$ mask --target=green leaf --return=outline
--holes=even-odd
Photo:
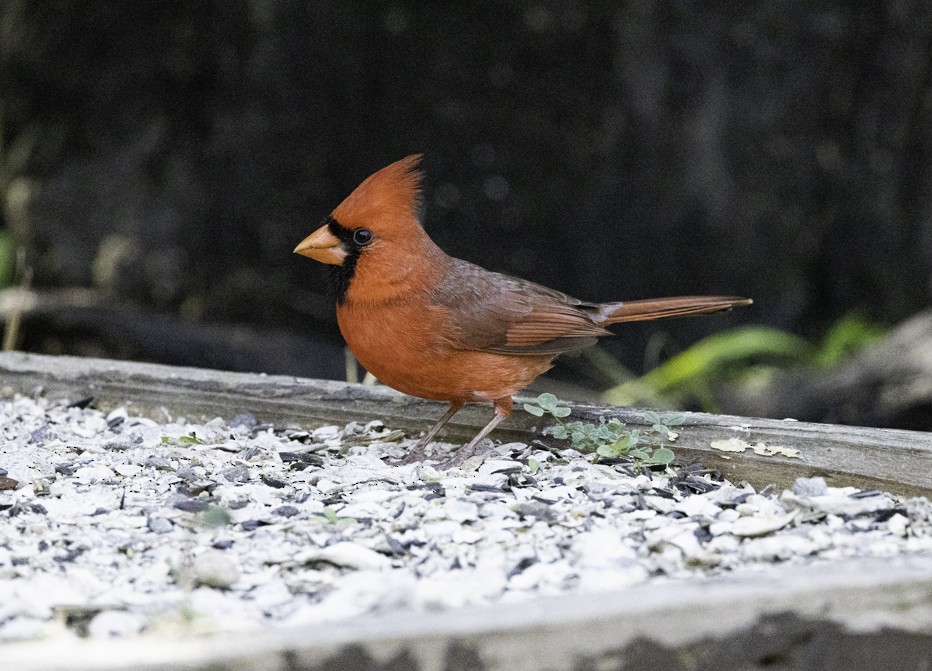
[[[648,452],[641,448],[637,448],[628,451],[627,456],[644,461],[650,461],[651,456]]]
[[[601,445],[596,449],[596,453],[600,456],[605,457],[615,457],[619,456],[620,452],[616,450],[614,446],[610,445]]]
[[[569,416],[571,413],[571,408],[564,406],[556,407],[550,410],[554,417],[560,418]]]
[[[228,525],[232,523],[232,517],[229,511],[224,508],[216,506],[211,506],[199,516],[199,520],[204,527],[209,528],[216,528]]]
[[[624,429],[626,425],[618,419],[614,418],[607,423],[608,428],[616,432],[618,432]]]
[[[693,389],[699,381],[713,379],[728,367],[745,361],[761,359],[778,360],[790,363],[810,360],[816,349],[800,337],[767,327],[742,327],[705,338],[636,380],[623,383],[605,393],[606,400],[613,403],[631,403],[631,398],[644,398],[643,390],[648,390],[650,396],[676,393],[686,389]]]
[[[537,401],[538,405],[546,410],[551,411],[558,405],[558,399],[551,393],[544,393],[538,396]]]
[[[545,414],[545,410],[540,407],[528,404],[524,404],[524,410],[529,413],[537,417],[541,417]]]
[[[548,433],[558,439],[563,440],[568,439],[568,433],[565,426],[559,425],[547,428],[544,433]]]
[[[662,420],[656,412],[648,410],[644,412],[643,417],[646,422],[650,424],[661,424]]]
[[[632,437],[630,434],[626,434],[618,439],[612,446],[619,453],[628,451],[632,446]]]
[[[324,516],[329,523],[333,524],[337,523],[339,519],[335,511],[331,507],[327,506],[322,511]]]
[[[856,311],[846,315],[833,325],[825,335],[815,358],[815,364],[822,366],[830,366],[837,365],[847,357],[873,342],[886,333],[889,329],[879,324],[869,321],[864,314]]]
[[[189,435],[186,435],[178,437],[178,441],[183,443],[200,445],[205,444],[204,441],[196,437],[196,436],[193,432]]]
[[[528,462],[529,471],[532,476],[537,473],[540,465],[539,461],[531,457]]]
[[[665,466],[670,464],[675,458],[673,451],[665,447],[660,447],[654,451],[650,458],[651,463]]]
[[[10,235],[5,231],[0,231],[0,288],[5,288],[13,284],[15,279],[16,257],[16,251],[15,246]]]
[[[681,413],[677,413],[669,416],[665,419],[663,423],[668,427],[678,426],[683,424],[686,418],[685,414]]]

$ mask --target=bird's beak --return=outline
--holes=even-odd
[[[293,252],[324,263],[336,265],[342,265],[347,254],[340,240],[329,230],[328,226],[324,225],[299,243]]]

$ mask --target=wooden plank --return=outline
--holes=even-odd
[[[415,433],[429,426],[446,409],[444,404],[408,397],[381,386],[367,387],[337,382],[94,359],[58,357],[9,352],[0,354],[0,384],[5,392],[31,394],[40,389],[50,396],[79,397],[94,396],[101,409],[125,404],[130,410],[161,419],[165,413],[196,419],[250,412],[263,422],[306,427],[376,419]],[[679,459],[718,469],[735,482],[746,480],[758,488],[771,484],[786,488],[798,477],[823,476],[831,485],[881,489],[903,495],[932,495],[932,433],[818,424],[779,420],[688,413],[674,447]],[[711,449],[710,442],[733,437],[800,450],[800,459],[750,453],[724,453]],[[543,438],[539,430],[547,423],[518,409],[493,435],[498,439],[527,441]],[[455,417],[443,435],[448,439],[468,439],[490,418],[489,406],[470,406]],[[596,420],[600,415],[617,418],[633,427],[647,425],[642,410],[575,404],[570,419]]]
[[[521,602],[467,607],[435,612],[382,613],[331,624],[197,636],[167,630],[139,638],[82,640],[70,638],[2,645],[2,668],[23,671],[253,671],[331,671],[335,669],[474,669],[484,671],[552,671],[556,669],[661,668],[662,660],[675,660],[662,668],[769,669],[773,659],[793,659],[793,670],[822,671],[841,655],[866,663],[848,668],[927,669],[932,636],[932,564],[928,555],[821,562],[810,566],[779,564],[759,571],[722,575],[703,580],[663,582],[637,586],[622,592],[580,593]],[[675,665],[676,660],[695,660],[699,657],[705,664]]]

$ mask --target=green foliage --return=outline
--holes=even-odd
[[[12,285],[15,277],[16,257],[15,247],[9,234],[5,231],[0,231],[0,289],[6,288]]]
[[[216,506],[212,506],[198,516],[198,520],[203,527],[208,529],[223,527],[232,524],[232,517],[230,513],[226,508]]]
[[[581,452],[595,452],[599,457],[628,459],[640,465],[667,466],[674,460],[676,454],[662,441],[675,439],[675,434],[669,428],[683,423],[684,415],[676,414],[663,418],[651,411],[645,412],[645,419],[652,424],[649,429],[628,429],[624,423],[615,418],[606,420],[605,416],[599,417],[598,423],[577,421],[567,422],[562,420],[571,414],[570,408],[561,404],[553,394],[546,393],[539,396],[534,404],[524,404],[524,410],[537,417],[548,415],[554,418],[555,424],[544,429],[544,434],[563,440],[569,440],[573,448]]]
[[[821,345],[812,359],[817,366],[828,367],[837,365],[853,354],[881,338],[888,332],[888,328],[867,319],[863,313],[855,311],[846,315],[832,326],[823,338]]]
[[[567,417],[571,411],[568,407],[559,405],[559,402],[555,395],[548,393],[542,393],[536,400],[536,405],[528,404],[524,404],[524,409],[532,415],[539,417],[549,414],[557,418]]]
[[[162,436],[161,441],[163,443],[179,443],[189,445],[202,445],[206,443],[196,436],[193,430],[190,434],[177,437],[166,436]]]
[[[326,506],[322,511],[323,516],[328,523],[341,526],[347,526],[357,523],[356,519],[352,517],[340,517],[332,507]]]
[[[647,404],[662,407],[675,407],[688,397],[695,399],[709,412],[718,411],[712,392],[714,384],[729,380],[751,384],[767,380],[782,371],[793,367],[808,366],[815,369],[836,365],[886,333],[887,328],[872,322],[857,313],[851,313],[832,326],[819,345],[813,345],[801,337],[770,327],[743,327],[715,334],[700,341],[639,378],[616,385],[605,393],[606,402],[622,405]]]
[[[655,402],[664,397],[674,397],[689,392],[701,398],[708,396],[708,384],[722,378],[729,368],[745,366],[752,360],[766,360],[798,363],[811,357],[812,347],[803,338],[768,327],[742,327],[710,336],[698,342],[688,349],[673,357],[635,381],[620,384],[606,392],[606,400],[612,403],[628,405],[646,400]]]

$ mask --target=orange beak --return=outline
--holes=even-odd
[[[328,226],[324,225],[299,243],[293,252],[327,264],[342,265],[347,254],[340,240],[330,232]]]

